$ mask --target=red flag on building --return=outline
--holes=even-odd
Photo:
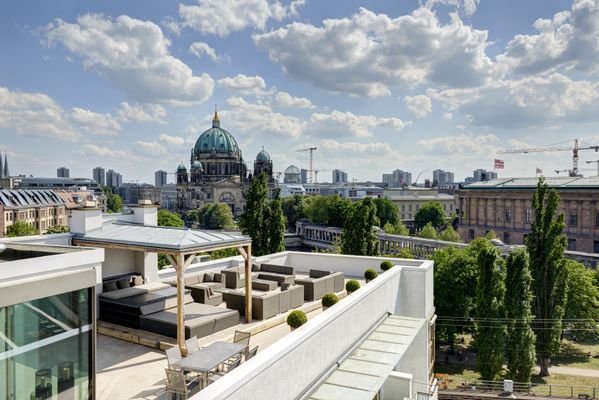
[[[504,169],[504,162],[503,160],[495,159],[494,160],[494,169]]]

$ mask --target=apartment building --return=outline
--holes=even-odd
[[[56,193],[50,190],[14,190],[2,189],[0,193],[0,237],[6,237],[8,228],[16,222],[21,221],[25,222],[32,226],[37,232],[42,234],[47,232],[48,228],[55,225],[67,225],[66,210],[65,204],[62,198]]]

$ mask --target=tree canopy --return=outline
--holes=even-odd
[[[118,213],[122,211],[123,207],[123,199],[118,195],[113,193],[111,188],[106,185],[103,189],[106,199],[107,212],[112,213]]]
[[[332,196],[316,196],[308,197],[305,201],[305,205],[304,209],[306,217],[313,223],[339,227],[343,227],[349,209],[352,204],[351,200],[335,195]]]
[[[428,222],[422,229],[418,234],[419,237],[427,239],[438,239],[438,235],[437,232],[433,226],[431,222]]]
[[[400,222],[399,217],[399,212],[397,206],[389,199],[385,197],[375,198],[374,203],[376,207],[376,214],[379,221],[379,226],[383,228],[386,224],[390,224],[393,226]]]
[[[420,229],[429,223],[431,223],[435,229],[439,229],[440,227],[444,226],[445,222],[445,212],[441,203],[435,201],[431,201],[423,204],[416,213],[414,219],[416,228]]]
[[[540,178],[536,190],[533,194],[532,201],[534,216],[530,234],[526,237],[525,242],[530,258],[531,271],[533,279],[534,309],[535,319],[534,328],[536,336],[536,350],[540,366],[540,376],[549,376],[549,360],[559,349],[559,340],[561,333],[562,325],[561,321],[565,312],[567,293],[567,271],[564,265],[563,256],[566,245],[566,238],[563,234],[564,224],[564,217],[562,213],[558,215],[559,197],[555,189],[549,190],[543,178]]]
[[[234,223],[233,220],[233,215],[231,209],[227,204],[221,203],[213,203],[211,204],[206,204],[198,210],[194,210],[193,212],[188,212],[187,216],[193,221],[199,224],[204,228],[209,229],[223,229],[232,227]]]
[[[400,221],[399,220],[396,224],[392,224],[388,221],[385,225],[384,223],[383,229],[385,233],[398,235],[403,236],[409,236],[409,229]]]
[[[24,221],[15,221],[12,225],[8,226],[7,231],[7,236],[10,237],[31,236],[37,234],[37,230],[31,225]]]
[[[178,227],[184,227],[184,222],[179,215],[173,212],[163,209],[159,209],[158,212],[158,218],[157,216],[159,226]]]
[[[461,242],[461,240],[460,235],[456,232],[452,226],[449,226],[439,233],[438,237],[440,240],[452,242]]]
[[[268,232],[268,253],[270,254],[280,252],[285,250],[285,242],[284,238],[285,228],[285,219],[282,211],[280,193],[277,191],[274,199],[269,203],[268,210],[268,214],[266,219]]]
[[[567,294],[567,300],[564,317],[566,321],[563,328],[578,329],[575,333],[577,337],[584,338],[588,338],[596,336],[598,332],[597,321],[599,321],[599,289],[594,283],[594,275],[593,271],[585,269],[584,265],[578,262],[571,260],[565,260],[565,267],[567,270],[568,281]],[[571,321],[576,319],[576,322]]]
[[[350,208],[343,228],[343,232],[341,242],[341,250],[343,254],[347,254],[371,256],[379,255],[379,251],[380,243],[375,231],[374,227],[378,225],[378,219],[376,215],[376,207],[371,198],[366,198],[358,202],[352,204]]]
[[[295,227],[297,221],[303,218],[306,218],[305,208],[307,203],[305,196],[295,194],[295,195],[291,197],[287,197],[281,200],[281,207],[284,215],[286,219],[287,226],[291,227]]]
[[[70,231],[70,227],[69,226],[61,225],[53,225],[48,228],[46,234],[66,233]]]

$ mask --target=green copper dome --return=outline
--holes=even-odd
[[[186,170],[186,169],[185,165],[181,162],[177,168],[177,171],[182,171]]]
[[[234,137],[227,131],[221,128],[217,113],[215,111],[212,128],[202,133],[196,142],[194,148],[194,153],[197,155],[201,153],[239,153],[239,147]]]
[[[196,160],[192,162],[191,169],[194,170],[203,170],[203,167],[200,161]]]
[[[256,157],[256,161],[270,161],[271,159],[269,154],[262,148],[262,149],[258,154]]]

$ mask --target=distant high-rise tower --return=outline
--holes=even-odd
[[[5,152],[4,157],[4,167],[3,172],[2,174],[4,178],[9,178],[10,176],[10,175],[7,158],[7,154]]]
[[[123,175],[111,169],[106,172],[106,186],[112,187],[113,188],[117,188],[121,186],[122,184],[122,176]]]
[[[161,170],[159,170],[155,172],[155,185],[156,187],[160,187],[167,184],[167,171]]]
[[[58,168],[57,169],[57,177],[62,178],[69,178],[70,176],[70,171],[68,168],[64,167],[60,167]]]
[[[348,181],[348,177],[347,173],[343,171],[338,169],[334,169],[332,172],[332,182],[335,183],[347,183]]]
[[[300,172],[301,182],[301,184],[305,184],[308,183],[308,179],[309,171],[305,169],[302,168]]]
[[[102,186],[106,186],[106,180],[105,169],[101,167],[97,167],[93,169],[93,178],[96,182]]]

